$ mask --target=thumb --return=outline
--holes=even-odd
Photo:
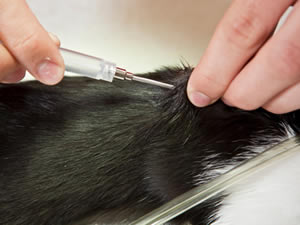
[[[1,0],[0,3],[1,12],[0,17],[0,38],[5,46],[17,60],[26,69],[38,80],[46,84],[52,85],[58,83],[63,78],[64,70],[64,64],[58,48],[49,35],[40,24],[29,8],[25,1],[26,0]]]

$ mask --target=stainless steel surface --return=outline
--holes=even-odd
[[[127,73],[128,73],[125,69],[119,68],[117,66],[116,71],[114,78],[116,78],[122,80],[128,79],[127,76],[128,76]]]
[[[209,199],[219,194],[235,184],[264,169],[292,155],[300,150],[299,136],[288,139],[275,146],[268,149],[262,153],[231,170],[208,183],[195,188],[185,193],[155,210],[135,221],[130,225],[155,225],[162,224],[169,221],[179,215]]]
[[[176,87],[173,85],[169,84],[153,80],[149,79],[143,77],[133,76],[133,79],[131,80],[144,83],[157,86],[170,89],[174,89]]]
[[[122,80],[126,80],[135,81],[152,85],[161,87],[170,89],[174,89],[176,87],[173,85],[162,82],[149,79],[142,77],[136,76],[131,73],[126,71],[126,70],[121,68],[117,68],[116,71],[115,78],[121,79]]]

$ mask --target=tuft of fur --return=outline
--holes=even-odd
[[[0,150],[0,225],[65,225],[93,212],[100,210],[97,214],[97,223],[101,225],[107,212],[119,209],[130,213],[129,217],[115,223],[123,224],[136,218],[138,211],[147,212],[198,185],[203,184],[258,153],[267,147],[299,132],[299,111],[283,115],[275,115],[260,109],[253,111],[245,111],[227,106],[220,101],[205,108],[196,108],[188,100],[186,94],[186,83],[192,69],[188,67],[182,68],[166,68],[143,76],[173,84],[177,87],[173,90],[164,89],[132,82],[120,81],[109,83],[83,78],[66,78],[56,86],[45,86],[34,81],[17,84],[0,86]],[[225,194],[203,204],[184,214],[180,219],[196,225],[211,224],[220,220],[220,209],[230,193]]]

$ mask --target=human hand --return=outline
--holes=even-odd
[[[274,113],[286,113],[300,108],[300,43],[299,39],[300,31],[300,1],[276,0],[235,0],[232,4],[219,24],[200,62],[193,72],[189,81],[187,90],[189,98],[194,105],[201,107],[211,104],[220,98],[229,105],[248,110],[253,110],[260,107]],[[274,36],[270,37],[279,19],[286,9],[295,2],[294,8],[284,24]]]
[[[17,82],[23,78],[25,74],[25,70],[27,70],[38,80],[46,84],[52,85],[58,83],[63,78],[64,68],[64,64],[58,48],[59,44],[59,40],[54,36],[49,35],[40,24],[28,6],[25,0],[0,0],[0,42],[3,44],[0,44],[0,82],[5,83],[13,83]]]

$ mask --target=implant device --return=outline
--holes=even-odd
[[[65,70],[74,74],[91,78],[98,80],[102,80],[112,82],[114,78],[124,80],[135,81],[153,85],[165,88],[172,89],[174,88],[174,85],[169,84],[162,82],[142,77],[137,76],[129,72],[124,69],[117,67],[116,64],[99,58],[91,56],[78,52],[70,50],[64,48],[60,48],[60,52],[64,60],[65,66]]]

